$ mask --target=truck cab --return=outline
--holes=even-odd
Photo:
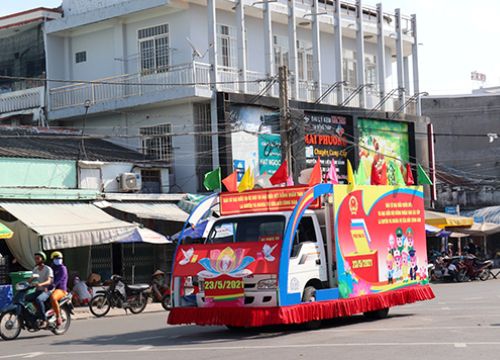
[[[301,294],[308,287],[319,289],[327,286],[328,281],[327,270],[328,266],[327,255],[326,233],[322,214],[308,209],[301,219],[293,242],[289,260],[289,272],[293,279],[292,286],[301,287]],[[218,244],[230,244],[250,242],[266,243],[272,241],[282,241],[286,225],[290,218],[290,212],[276,212],[274,213],[265,213],[249,214],[210,219],[200,242],[207,245]],[[277,293],[278,278],[277,274],[250,274],[243,277],[245,294],[244,306],[278,306]],[[199,291],[196,295],[197,306],[205,307],[205,279],[198,275]],[[279,253],[266,254],[264,250],[262,256],[271,256],[278,261]],[[268,251],[273,247],[269,246]]]

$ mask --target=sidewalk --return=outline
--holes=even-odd
[[[83,307],[78,307],[74,309],[74,315],[72,316],[72,320],[80,320],[84,319],[95,318],[95,316],[89,310],[88,305]],[[160,303],[148,303],[145,309],[142,313],[151,313],[162,312],[166,317],[167,313],[163,308]],[[136,316],[133,314],[130,311],[126,312],[123,309],[115,308],[109,311],[105,316],[106,317],[131,316]]]

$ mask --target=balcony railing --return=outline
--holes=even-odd
[[[0,113],[4,113],[28,109],[36,108],[44,106],[44,87],[37,87],[24,90],[15,91],[6,93],[0,94]]]
[[[93,104],[135,96],[140,96],[175,88],[184,87],[192,87],[196,86],[209,88],[210,76],[209,78],[210,65],[194,62],[193,63],[176,66],[172,66],[160,72],[145,74],[129,74],[97,80],[86,83],[79,83],[61,87],[50,89],[51,110],[55,110],[74,106],[83,105],[88,100]]]
[[[93,104],[162,92],[162,91],[188,87],[196,87],[210,90],[210,64],[194,62],[193,63],[170,67],[164,71],[147,74],[137,74],[125,75],[92,81],[87,83],[81,83],[50,89],[51,109],[55,110],[84,105],[85,101],[89,100]],[[252,71],[247,71],[246,93],[278,97],[280,88],[276,82],[269,90],[264,91],[268,82],[265,74]],[[218,67],[218,91],[233,92],[240,92],[239,72],[237,68]],[[313,81],[300,80],[298,86],[297,101],[315,102],[318,97],[316,85]],[[380,94],[376,88],[366,88],[365,109],[373,109],[380,100]],[[337,89],[333,89],[321,99],[321,104],[339,105],[337,99]],[[385,110],[390,111],[397,109],[397,94],[386,101]],[[346,106],[353,107],[359,106],[359,94],[356,94]],[[356,89],[356,87],[344,86],[344,97],[348,98]],[[321,87],[321,94],[325,94],[332,84],[323,83]],[[292,85],[290,81],[289,93]]]

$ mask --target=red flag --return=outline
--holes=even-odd
[[[376,162],[374,160],[372,163],[371,178],[371,182],[370,180],[371,185],[381,185],[381,180],[379,171],[376,166]]]
[[[314,165],[309,181],[308,186],[313,186],[321,183],[322,181],[322,173],[321,168],[320,159],[318,156],[318,158],[315,165]]]
[[[238,174],[237,171],[235,171],[221,181],[229,192],[235,192],[238,190],[237,187],[237,178]]]
[[[269,181],[270,181],[272,185],[283,184],[281,183],[286,183],[288,178],[288,169],[287,160],[284,160],[280,166],[274,174],[270,177]]]
[[[410,186],[415,184],[414,180],[410,163],[407,163],[406,166],[406,185]]]
[[[384,161],[381,168],[380,173],[380,185],[387,185],[388,181],[387,172],[387,165],[385,161]]]

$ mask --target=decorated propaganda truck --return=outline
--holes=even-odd
[[[321,184],[311,187],[294,187],[263,189],[237,193],[214,194],[203,201],[191,214],[179,238],[172,271],[173,299],[168,324],[225,325],[230,328],[302,323],[309,327],[317,327],[321,320],[363,313],[370,318],[385,318],[390,307],[435,298],[428,283],[423,196],[422,187],[362,186]]]

